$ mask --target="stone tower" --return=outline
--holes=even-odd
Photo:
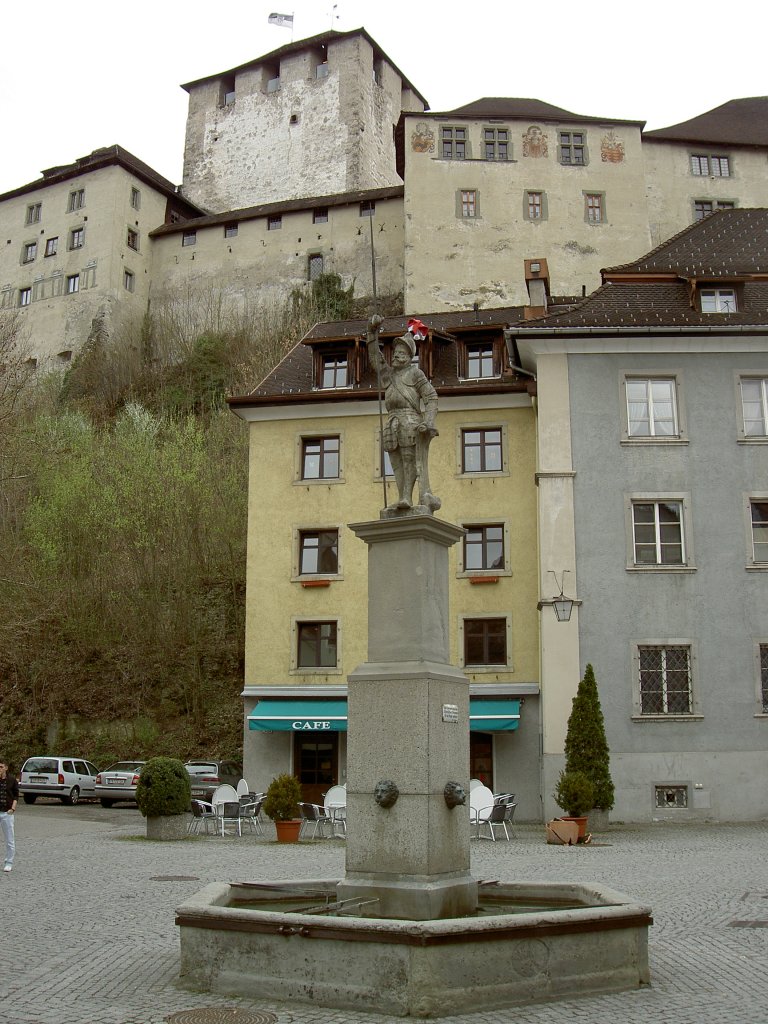
[[[213,214],[267,203],[403,184],[396,170],[394,130],[402,111],[426,110],[427,103],[363,29],[346,32],[330,32],[286,45],[240,67],[183,85],[189,96],[184,162],[183,195]]]

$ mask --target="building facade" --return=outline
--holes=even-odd
[[[577,307],[510,330],[511,349],[536,376],[537,398],[539,561],[543,595],[552,594],[550,571],[565,571],[565,595],[578,600],[569,623],[560,623],[543,607],[541,625],[544,806],[560,769],[570,700],[586,664],[592,662],[600,690],[616,790],[615,818],[626,821],[703,818],[742,820],[765,818],[768,808],[763,779],[768,768],[768,547],[765,543],[768,513],[768,210],[724,210],[689,228],[634,263],[605,271],[603,287]]]
[[[346,778],[346,676],[367,659],[367,550],[347,525],[377,518],[385,503],[379,449],[379,419],[375,375],[365,352],[364,321],[319,325],[252,394],[230,400],[231,409],[250,424],[250,476],[246,630],[244,772],[251,785],[264,787],[276,772],[293,771],[300,777],[307,799],[317,800],[329,786]],[[471,758],[466,773],[518,795],[519,815],[540,817],[538,633],[533,411],[526,378],[508,367],[502,328],[521,313],[518,308],[424,317],[430,336],[419,344],[418,360],[439,394],[438,436],[430,451],[430,478],[444,505],[440,514],[468,530],[464,541],[450,552],[451,660],[469,676],[471,699]],[[385,320],[381,333],[388,359],[394,337],[405,331],[404,317]]]

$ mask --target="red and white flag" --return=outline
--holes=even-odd
[[[413,318],[409,318],[407,325],[407,330],[413,335],[416,340],[424,340],[428,334],[428,328],[419,319]]]
[[[276,13],[271,13],[268,17],[268,23],[278,26],[292,28],[294,17],[292,13],[291,15]]]

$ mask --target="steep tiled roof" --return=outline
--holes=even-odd
[[[644,133],[644,138],[674,141],[696,142],[725,145],[768,146],[768,95],[731,100],[689,120],[678,124]]]
[[[604,279],[618,273],[632,272],[637,273],[673,272],[683,277],[714,277],[752,273],[768,273],[768,209],[745,209],[719,211],[686,228],[644,256],[628,264],[603,270]]]
[[[366,338],[367,320],[358,320],[318,323],[307,334],[249,395],[229,399],[231,406],[268,405],[278,401],[340,401],[376,399],[377,385],[375,370],[369,365],[365,370],[358,385],[352,388],[324,392],[313,389],[314,377],[313,344]],[[491,310],[472,310],[450,313],[419,314],[421,321],[437,334],[436,357],[432,382],[438,392],[444,394],[456,391],[482,393],[526,390],[525,379],[508,376],[475,382],[462,381],[458,375],[458,352],[453,333],[466,333],[475,330],[489,332],[489,336],[498,336],[504,327],[519,320],[523,314],[523,307],[504,307]],[[379,332],[383,340],[405,333],[408,317],[386,317]]]
[[[577,114],[535,98],[503,97],[485,97],[449,111],[442,112],[434,116],[463,116],[476,118],[491,117],[525,118],[534,121],[581,122],[608,124],[632,124],[643,125],[645,121],[630,121]]]
[[[605,284],[576,306],[517,326],[521,331],[536,331],[629,328],[706,328],[716,330],[731,327],[768,327],[768,209],[736,209],[720,211],[687,228],[634,262],[602,271]],[[731,282],[739,285],[738,311],[731,313],[702,313],[691,303],[691,289],[695,282],[726,286]]]
[[[363,27],[345,32],[332,30],[286,44],[270,52],[229,70],[219,72],[184,84],[180,86],[187,91],[198,85],[253,68],[263,63],[279,61],[281,57],[310,48],[319,48],[331,42],[360,35],[367,40],[377,55],[383,57],[397,73],[403,82],[424,104],[428,109],[428,104],[426,100]]]

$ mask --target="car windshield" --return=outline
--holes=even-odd
[[[58,765],[56,759],[46,758],[32,758],[27,760],[22,771],[33,773],[57,773],[58,769]]]
[[[123,772],[133,772],[143,766],[144,762],[138,761],[134,762],[119,762],[110,766],[106,771]]]
[[[218,772],[218,766],[214,763],[192,763],[185,766],[189,775],[216,775]]]

